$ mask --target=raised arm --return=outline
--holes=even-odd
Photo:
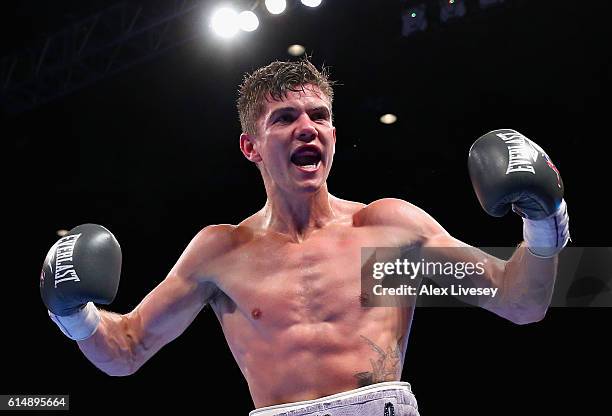
[[[526,324],[540,321],[545,315],[552,296],[557,268],[557,257],[544,258],[538,257],[530,252],[524,242],[516,248],[510,259],[506,261],[490,255],[479,249],[464,243],[452,237],[438,224],[430,218],[430,233],[423,243],[429,258],[455,264],[464,264],[481,265],[484,273],[457,281],[452,278],[436,278],[435,281],[439,286],[447,288],[454,284],[459,284],[466,289],[495,289],[494,296],[486,295],[472,295],[455,291],[448,291],[459,299],[469,304],[481,307],[517,324]]]
[[[459,279],[445,274],[420,272],[418,282],[425,276],[453,296],[468,304],[481,307],[517,324],[524,324],[538,321],[542,319],[550,302],[556,270],[556,258],[541,258],[531,254],[524,242],[519,246],[509,260],[500,259],[453,237],[433,218],[423,210],[405,201],[397,199],[385,199],[375,203],[378,214],[382,217],[380,222],[394,228],[395,235],[400,237],[396,240],[397,245],[406,249],[404,255],[407,260],[417,263],[423,260],[430,263],[455,265],[457,271],[459,266],[467,264],[477,265],[483,269],[481,273]],[[452,290],[453,285],[465,289],[495,289],[495,296],[477,295]],[[420,250],[414,251],[415,246],[419,246]]]
[[[471,180],[481,205],[489,215],[500,217],[511,209],[523,218],[523,241],[508,261],[493,257],[452,237],[432,218],[416,208],[396,209],[401,214],[396,221],[403,227],[414,227],[413,223],[418,222],[424,248],[430,247],[429,254],[455,264],[462,263],[483,264],[483,276],[460,282],[465,286],[497,289],[497,294],[492,297],[458,295],[462,300],[485,308],[518,324],[536,322],[544,317],[552,297],[557,268],[557,256],[569,240],[569,219],[563,195],[563,185],[558,171],[546,153],[536,144],[514,130],[503,129],[490,132],[484,135],[475,142],[470,150],[468,162]],[[438,283],[446,286],[456,282],[448,279],[438,279]]]
[[[108,276],[108,268],[100,267],[90,270],[84,265],[93,263],[91,259],[101,247],[85,248],[85,244],[92,245],[96,240],[82,231],[71,254],[74,272],[80,276],[78,281],[54,284],[57,268],[51,271],[48,264],[54,264],[58,256],[52,248],[43,268],[47,275],[42,282],[41,293],[53,319],[67,336],[77,341],[80,349],[94,365],[109,375],[121,376],[132,374],[165,345],[180,335],[193,321],[199,312],[217,292],[214,277],[207,275],[208,266],[220,252],[219,247],[223,240],[220,236],[223,232],[223,226],[212,226],[204,229],[196,235],[167,276],[156,288],[151,291],[133,311],[123,315],[97,309],[93,303],[110,303],[114,296],[104,299],[95,290],[107,284],[118,285],[118,276]],[[107,294],[113,290],[103,289]]]

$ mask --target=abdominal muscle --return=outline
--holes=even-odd
[[[230,348],[247,381],[255,406],[260,407],[315,399],[380,382],[400,380],[412,314],[412,310],[408,308],[355,308],[334,320],[295,323],[284,328],[259,327],[251,322],[246,323],[238,308],[234,313],[223,315],[222,327]],[[274,312],[269,310],[261,313],[267,315]],[[275,317],[265,316],[271,321]]]
[[[361,292],[361,248],[395,245],[415,238],[410,232],[400,241],[394,236],[401,235],[401,230],[357,225],[350,215],[345,221],[322,229],[299,244],[270,233],[257,234],[244,231],[237,240],[237,246],[213,266],[209,272],[215,277],[220,294],[211,302],[231,351],[247,381],[255,406],[260,407],[314,399],[385,381],[396,381],[400,378],[414,307],[365,307]]]

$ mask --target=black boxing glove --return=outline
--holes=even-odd
[[[65,236],[59,239],[50,249],[43,264],[40,279],[40,291],[42,299],[48,310],[51,318],[69,338],[76,340],[83,340],[94,334],[100,320],[100,314],[93,303],[108,304],[114,300],[118,289],[121,267],[121,249],[113,234],[104,227],[94,224],[83,224],[74,228]]]
[[[469,151],[468,164],[471,181],[479,201],[484,210],[492,216],[500,217],[506,214],[510,208],[524,218],[523,237],[530,251],[539,257],[552,257],[562,250],[569,240],[569,220],[566,203],[563,199],[563,184],[559,172],[545,152],[535,143],[513,129],[501,129],[489,132],[476,140]]]

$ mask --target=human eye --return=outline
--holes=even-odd
[[[313,120],[329,120],[330,116],[330,112],[329,111],[326,107],[322,106],[318,106],[309,110],[308,113],[312,121]]]
[[[328,121],[328,113],[323,111],[319,111],[321,112],[316,112],[311,116],[312,120],[319,121],[324,121],[324,122]]]
[[[277,123],[287,123],[292,121],[292,116],[286,112],[275,117],[274,121],[275,125]]]

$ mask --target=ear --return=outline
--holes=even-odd
[[[255,163],[260,162],[262,159],[256,148],[255,136],[243,132],[240,136],[240,148],[244,156],[250,161]]]
[[[336,154],[335,153],[336,137],[336,127],[333,127],[332,134],[333,132],[333,151],[332,155]]]

